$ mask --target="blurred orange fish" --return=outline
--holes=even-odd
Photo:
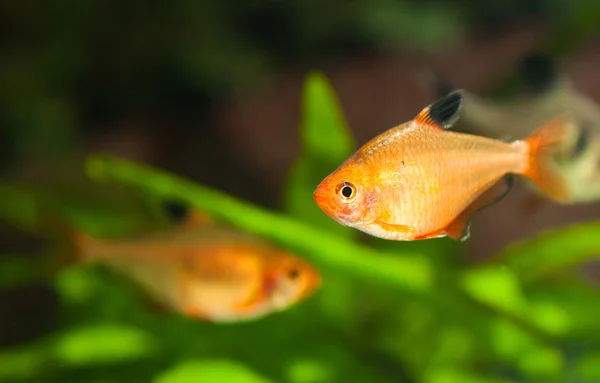
[[[195,213],[173,231],[122,240],[105,241],[96,239],[79,232],[74,233],[78,260],[82,262],[99,262],[105,264],[137,282],[161,305],[195,318],[216,322],[232,322],[259,318],[272,312],[282,310],[311,295],[320,286],[321,280],[319,272],[308,263],[288,253],[274,247],[238,230],[213,222],[203,214]]]
[[[558,117],[523,141],[505,142],[484,137],[447,131],[457,120],[463,97],[463,90],[458,90],[440,98],[420,112],[413,120],[386,131],[363,146],[318,185],[314,193],[315,202],[327,214],[341,224],[384,239],[409,241],[449,236],[454,239],[464,241],[469,237],[471,216],[477,211],[502,199],[510,189],[513,173],[529,178],[545,194],[559,203],[572,203],[570,191],[555,169],[549,156],[569,134],[573,126],[565,117]]]

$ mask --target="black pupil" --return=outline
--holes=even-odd
[[[297,279],[299,276],[299,271],[296,269],[291,269],[290,271],[289,269],[288,275],[290,278],[291,279]]]
[[[342,195],[346,198],[350,198],[352,195],[352,188],[349,186],[344,186],[342,189]]]

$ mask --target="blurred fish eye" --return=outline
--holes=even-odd
[[[287,273],[288,277],[292,280],[296,280],[300,276],[300,272],[297,268],[293,268],[287,271],[289,272]]]
[[[356,190],[355,186],[351,183],[347,181],[344,181],[337,186],[336,191],[340,198],[343,202],[349,202],[353,200],[355,198],[356,194]]]

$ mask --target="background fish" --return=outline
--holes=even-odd
[[[272,312],[285,309],[315,292],[322,282],[318,271],[307,262],[241,231],[212,221],[208,216],[193,210],[173,230],[128,238],[111,240],[101,240],[72,229],[74,262],[95,262],[103,264],[132,280],[146,292],[161,306],[194,318],[217,322],[232,322],[259,318]]]
[[[455,91],[441,98],[426,108],[413,120],[389,130],[369,141],[319,184],[314,193],[315,202],[328,215],[343,225],[350,226],[377,237],[395,240],[415,240],[448,236],[455,239],[464,240],[469,237],[469,221],[474,212],[499,200],[506,194],[510,184],[504,177],[509,174],[520,174],[532,180],[549,197],[561,203],[571,203],[570,191],[556,171],[549,156],[568,137],[571,126],[567,118],[561,117],[555,119],[525,140],[508,143],[483,137],[447,131],[457,119],[463,98],[463,91]]]
[[[584,203],[600,200],[600,109],[593,100],[578,91],[567,76],[561,73],[549,57],[541,52],[535,52],[525,56],[517,65],[518,73],[525,87],[526,92],[508,101],[503,102],[478,96],[469,92],[463,92],[464,98],[459,120],[455,128],[462,131],[499,138],[519,139],[528,135],[535,129],[559,113],[569,113],[574,123],[574,128],[570,137],[562,142],[561,150],[555,151],[554,155],[561,174],[569,186],[573,202]],[[432,86],[441,96],[456,87],[435,74]]]

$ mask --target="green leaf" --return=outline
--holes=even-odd
[[[24,285],[44,276],[43,271],[44,271],[40,264],[42,263],[35,257],[29,257],[25,254],[14,254],[0,253],[0,288],[8,286]]]
[[[563,372],[564,364],[563,357],[559,350],[543,343],[526,331],[512,323],[502,318],[498,319],[490,323],[491,337],[494,349],[498,355],[511,362],[524,374],[531,378],[541,378],[556,377]]]
[[[152,337],[143,331],[134,328],[114,325],[95,325],[71,330],[62,335],[55,344],[54,352],[60,363],[79,366],[84,365],[94,365],[134,360],[152,355],[156,350],[156,346]]]
[[[42,194],[36,191],[10,184],[1,183],[0,188],[0,218],[6,221],[11,225],[26,232],[33,233],[39,233],[41,229],[39,212],[40,204],[44,200]]]
[[[451,364],[458,365],[468,361],[476,351],[477,339],[472,332],[458,326],[446,325],[447,321],[438,329],[439,338],[437,342],[437,346],[432,354],[430,364],[445,365]]]
[[[8,183],[0,183],[0,218],[12,226],[29,233],[40,235],[47,235],[49,226],[58,223],[70,224],[93,235],[121,235],[125,233],[140,232],[158,227],[158,217],[150,211],[150,208],[140,203],[141,196],[124,195],[129,199],[122,202],[124,198],[120,190],[115,191],[114,186],[104,193],[104,201],[99,203],[98,196],[82,193],[68,193],[64,190]],[[137,205],[132,207],[133,201]]]
[[[530,303],[530,317],[549,333],[556,336],[571,336],[600,339],[596,334],[597,325],[600,321],[600,293],[597,288],[574,280],[551,280],[544,283],[538,283],[528,295]]]
[[[467,371],[456,369],[444,368],[446,369],[436,369],[429,373],[424,383],[510,383],[515,381],[492,376],[487,376]]]
[[[59,273],[55,279],[55,285],[62,299],[70,304],[77,303],[83,303],[89,301],[93,296],[99,284],[98,278],[92,273],[90,269],[84,266],[85,267],[78,267],[66,268]]]
[[[318,383],[331,381],[334,374],[329,367],[322,362],[323,361],[309,359],[307,358],[303,359],[299,359],[295,360],[288,365],[288,374],[290,382],[297,383]]]
[[[564,307],[552,299],[529,299],[529,316],[533,322],[539,327],[543,329],[548,333],[557,336],[564,336],[573,327],[575,320]],[[600,302],[596,302],[594,303],[599,304]]]
[[[590,222],[572,225],[566,228],[549,231],[537,237],[516,243],[509,246],[495,257],[493,263],[503,262],[513,269],[520,277],[528,281],[547,276],[576,264],[597,258],[600,253],[600,222]]]
[[[315,225],[345,236],[350,236],[355,232],[350,228],[341,225],[326,215],[316,204],[313,199],[313,193],[318,184],[330,173],[345,161],[354,151],[355,145],[337,101],[333,90],[324,75],[318,72],[312,72],[306,78],[304,84],[302,123],[300,127],[301,143],[301,155],[290,171],[286,184],[284,198],[284,204],[286,212],[293,216]]]
[[[525,311],[527,306],[527,302],[522,293],[519,281],[515,275],[511,270],[505,267],[500,267],[496,268],[487,268],[468,270],[463,274],[460,282],[463,288],[470,296],[479,301],[508,313],[520,316]]]
[[[37,342],[29,346],[10,349],[0,352],[0,381],[12,379],[23,379],[23,381],[38,381],[39,375],[43,375],[44,370],[51,369],[52,365],[51,360],[47,352],[47,348],[41,342]]]
[[[301,133],[303,153],[313,160],[321,160],[334,163],[345,158],[351,154],[354,149],[355,145],[332,87],[324,75],[319,72],[312,72],[306,78],[304,84],[303,107],[303,119],[300,131]]]
[[[316,264],[326,265],[354,276],[391,285],[398,289],[410,292],[423,292],[431,288],[434,278],[434,271],[430,261],[420,254],[402,253],[397,254],[381,252],[354,243],[334,234],[323,231],[286,216],[265,210],[222,193],[202,186],[172,175],[121,159],[106,157],[90,157],[87,163],[88,174],[93,178],[99,180],[112,180],[137,186],[156,195],[175,197],[212,215],[216,218],[259,236],[267,238],[301,253]]]
[[[600,353],[593,353],[584,356],[577,362],[576,366],[576,370],[580,378],[591,382],[596,381],[600,381]]]
[[[206,382],[249,383],[273,383],[274,381],[268,379],[258,374],[240,363],[234,361],[222,359],[206,359],[198,361],[189,361],[181,363],[172,369],[161,374],[152,381],[155,383],[171,383]]]

